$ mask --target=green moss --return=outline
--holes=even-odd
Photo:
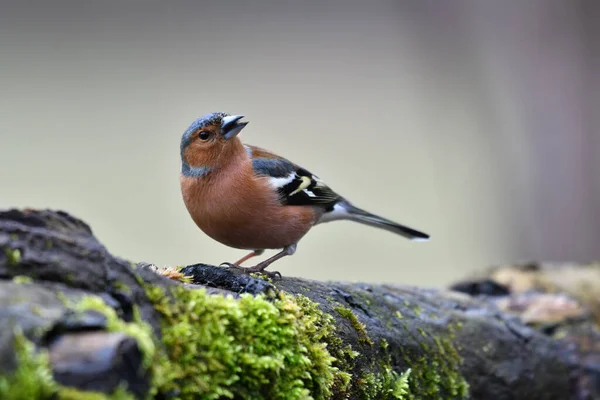
[[[464,324],[460,321],[457,321],[448,325],[448,329],[451,336],[454,337],[456,333],[462,329],[463,325]]]
[[[383,350],[387,350],[389,346],[389,344],[387,340],[385,339],[381,339],[380,342],[380,348]]]
[[[43,315],[43,308],[37,305],[32,305],[29,307],[31,312],[36,315],[41,316]],[[37,327],[35,328],[40,328],[42,331],[38,336],[42,337],[41,336],[43,335],[43,327]]]
[[[116,280],[118,281],[114,281],[113,284],[114,288],[125,293],[129,295],[132,293],[131,288],[124,283],[120,281]]]
[[[378,375],[371,373],[364,374],[359,380],[357,387],[360,396],[365,400],[376,399],[393,399],[405,400],[412,399],[409,380],[411,369],[406,370],[402,375],[398,376],[391,368],[387,368],[383,373]]]
[[[99,392],[87,391],[83,391],[73,388],[65,387],[60,390],[58,397],[58,400],[134,400],[135,396],[128,392],[122,387],[117,388],[113,393],[109,395]]]
[[[392,395],[398,399],[408,399],[412,397],[410,390],[410,385],[409,378],[411,373],[411,369],[409,368],[396,379],[394,383]]]
[[[4,400],[39,399],[44,399],[52,397],[58,391],[58,386],[54,381],[49,366],[48,356],[46,352],[42,352],[36,353],[34,344],[27,340],[20,330],[17,330],[14,335],[14,347],[18,366],[12,374],[4,375],[0,375],[0,398]]]
[[[69,284],[72,284],[74,281],[75,283],[76,276],[74,273],[67,273],[64,277],[64,281]]]
[[[256,272],[252,272],[254,273],[247,274],[251,277],[255,279],[263,280],[270,283],[274,283],[273,282],[272,278],[267,275]]]
[[[370,372],[365,373],[358,377],[353,387],[353,391],[361,398],[365,400],[376,399],[396,399],[407,400],[413,398],[409,386],[410,369],[406,370],[402,375],[398,375],[391,366],[391,355],[389,351],[389,344],[386,339],[381,339],[379,343],[379,350],[376,356],[372,355],[367,360],[363,360],[364,364],[364,368]]]
[[[417,317],[418,316],[422,313],[422,310],[419,305],[416,305],[413,307],[413,311]]]
[[[177,287],[172,289],[172,298],[166,297],[161,288],[147,288],[147,294],[163,317],[162,340],[166,351],[158,364],[155,372],[157,393],[162,394],[176,391],[182,399],[191,398],[216,399],[233,397],[255,399],[328,399],[334,392],[344,392],[350,383],[350,375],[336,366],[337,360],[332,354],[329,344],[342,356],[341,340],[334,336],[336,330],[333,318],[322,312],[317,305],[303,296],[294,296],[278,293],[273,300],[263,296],[241,295],[238,300],[230,296],[208,295],[204,289],[193,290]]]
[[[147,294],[163,317],[162,332],[165,352],[156,365],[156,384],[153,395],[177,393],[180,399],[195,398],[211,399],[230,398],[269,399],[346,399],[351,392],[362,391],[369,398],[385,399],[394,398],[403,399],[408,390],[408,372],[400,376],[394,372],[388,362],[384,368],[373,368],[375,372],[358,379],[353,379],[350,373],[359,354],[339,338],[334,317],[320,310],[319,305],[302,295],[292,295],[280,292],[271,297],[243,295],[237,300],[231,296],[210,295],[203,289],[191,290],[180,287],[173,288],[170,296],[166,296],[163,290],[155,287],[146,287]],[[387,342],[383,341],[379,346],[385,350]]]
[[[69,306],[69,298],[63,293],[65,292],[57,291],[55,294],[56,298],[64,304],[62,305]]]
[[[340,305],[334,308],[343,318],[347,319],[356,331],[358,335],[359,341],[362,343],[367,344],[372,346],[374,344],[370,337],[369,337],[364,324],[361,323],[353,312],[348,308],[344,307]]]
[[[460,372],[460,368],[463,361],[453,341],[463,324],[457,321],[447,324],[446,330],[439,333],[431,333],[419,327],[415,328],[419,335],[414,335],[408,324],[404,322],[403,326],[406,330],[408,335],[413,335],[422,351],[417,351],[418,355],[412,355],[410,350],[402,349],[401,353],[404,363],[410,366],[412,371],[409,378],[409,382],[412,394],[415,398],[448,399],[446,398],[461,399],[467,398],[469,393],[469,385]]]
[[[19,264],[21,260],[21,251],[18,249],[5,248],[5,254],[7,257],[7,262],[8,266],[15,266]]]
[[[31,277],[23,275],[17,275],[12,278],[12,281],[17,284],[27,284],[33,282],[33,280]]]
[[[462,360],[451,340],[446,338],[435,337],[433,340],[435,344],[435,349],[430,350],[429,345],[421,346],[426,353],[427,351],[427,356],[421,356],[415,359],[408,356],[406,360],[411,366],[412,371],[409,378],[409,384],[413,395],[417,398],[445,399],[446,398],[467,398],[469,393],[469,385],[459,371]]]

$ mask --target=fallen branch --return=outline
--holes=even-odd
[[[518,317],[503,312],[491,302],[454,291],[439,291],[396,285],[354,284],[339,282],[321,282],[287,277],[272,283],[209,265],[198,264],[179,270],[192,284],[165,278],[148,265],[130,263],[113,256],[97,241],[87,225],[63,212],[10,210],[0,214],[0,398],[38,398],[89,391],[122,396],[166,398],[365,399],[583,399],[581,367],[575,350],[522,323]]]

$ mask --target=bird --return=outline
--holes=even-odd
[[[213,239],[229,247],[251,251],[247,255],[233,263],[225,262],[220,265],[240,269],[247,274],[258,273],[269,277],[282,276],[278,271],[266,271],[267,267],[281,258],[293,255],[296,251],[298,243],[314,226],[331,221],[347,220],[386,230],[415,241],[426,241],[431,237],[427,234],[356,207],[344,197],[338,194],[317,176],[299,165],[260,147],[242,143],[238,135],[248,124],[243,115],[233,115],[222,112],[213,112],[196,119],[182,134],[180,146],[181,162],[180,185],[183,201],[190,216],[200,230]],[[281,250],[273,256],[251,267],[242,267],[241,264],[254,257],[262,255],[265,250]]]

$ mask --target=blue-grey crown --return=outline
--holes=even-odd
[[[182,136],[181,145],[181,151],[182,157],[184,150],[191,141],[191,135],[198,130],[206,126],[213,125],[217,124],[220,125],[223,117],[229,116],[230,114],[222,112],[213,112],[200,117],[193,122],[186,130]]]

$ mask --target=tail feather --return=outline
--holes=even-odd
[[[388,219],[373,214],[354,206],[346,201],[340,201],[335,207],[330,218],[326,218],[327,220],[342,219],[350,220],[370,226],[386,230],[414,241],[427,241],[430,237],[429,235],[409,227],[397,223]]]

